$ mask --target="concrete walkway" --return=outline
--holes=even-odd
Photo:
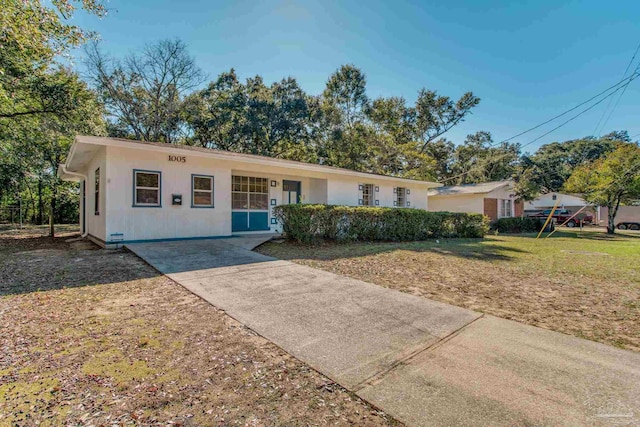
[[[163,273],[341,385],[409,425],[640,425],[640,355],[569,336],[496,318],[285,261],[278,260],[249,251],[269,237],[252,237],[127,245],[129,249]]]

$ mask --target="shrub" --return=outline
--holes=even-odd
[[[480,214],[475,214],[440,212],[428,212],[423,210],[402,208],[353,207],[345,206],[293,204],[274,207],[274,215],[283,226],[283,231],[286,237],[300,242],[307,243],[320,240],[345,241],[411,241],[442,237],[459,237],[476,238],[483,237],[488,231],[488,219]]]
[[[545,221],[539,218],[521,217],[514,217],[510,218],[502,218],[495,221],[491,224],[491,229],[503,233],[524,233],[539,232],[543,226]]]

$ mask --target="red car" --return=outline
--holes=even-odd
[[[563,209],[557,209],[554,211],[553,218],[557,224],[561,225],[568,221],[565,225],[572,228],[578,226],[581,220],[583,224],[591,224],[593,221],[593,216],[589,214],[585,213],[581,213],[572,218],[571,218],[574,214],[571,210]],[[551,208],[538,213],[527,215],[530,217],[545,219],[548,217],[551,212]]]

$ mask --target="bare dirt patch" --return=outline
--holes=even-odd
[[[124,251],[106,251],[84,244],[66,243],[67,236],[54,240],[44,237],[5,236],[0,236],[0,323],[2,327],[0,361],[0,426],[27,425],[240,425],[263,426],[352,425],[377,426],[397,423],[218,310],[152,269],[133,255]]]
[[[556,233],[557,238],[537,241],[530,237],[502,236],[476,240],[457,239],[410,243],[361,243],[334,245],[303,246],[290,243],[262,245],[258,250],[264,254],[345,275],[401,291],[517,321],[640,352],[640,271],[637,266],[640,255],[640,239],[634,236],[605,237],[598,234],[582,234],[572,233]]]

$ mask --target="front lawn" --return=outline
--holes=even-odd
[[[0,234],[0,426],[125,425],[227,426],[318,425],[397,425],[394,421],[191,293],[155,271],[135,256],[122,250],[104,251],[86,242],[65,243],[64,236],[53,241],[43,235],[44,229],[33,229],[25,232],[9,231]]]
[[[307,246],[290,243],[269,243],[257,249],[261,253],[345,275],[383,286],[505,318],[640,352],[640,234],[610,236],[598,231],[558,231],[550,239],[534,239],[535,235],[510,236],[506,235],[488,236],[484,239],[455,239],[407,243],[360,243]]]

